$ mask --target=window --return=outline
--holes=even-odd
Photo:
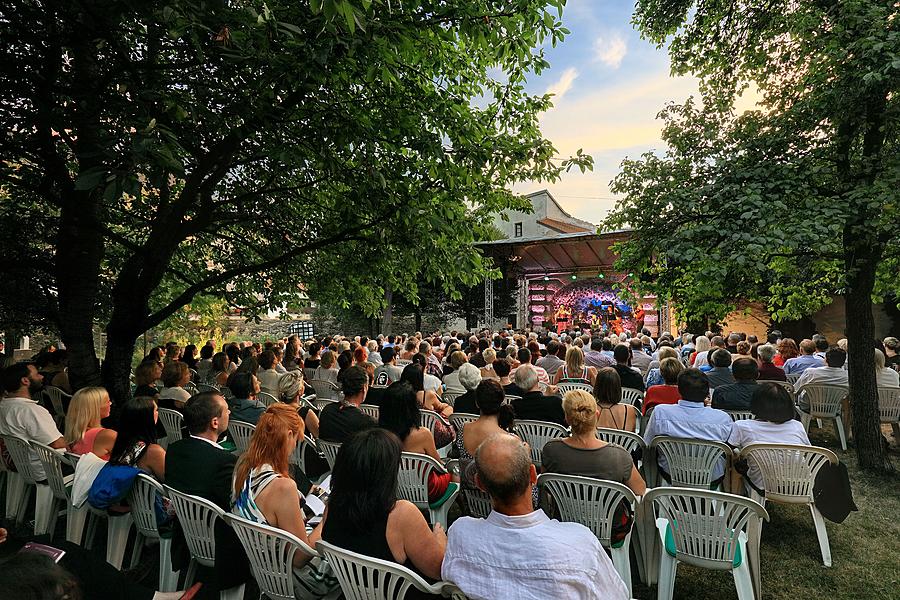
[[[518,222],[514,224],[514,237],[522,237],[522,222]]]

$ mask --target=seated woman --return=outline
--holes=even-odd
[[[379,411],[379,426],[397,435],[403,445],[403,451],[427,455],[441,463],[443,462],[437,451],[433,435],[429,429],[421,426],[421,414],[418,407],[414,390],[406,381],[392,383],[387,389]],[[450,473],[438,474],[432,471],[428,482],[430,502],[436,502],[444,495],[453,479]]]
[[[546,443],[542,451],[542,472],[576,475],[614,481],[626,485],[638,496],[642,496],[646,490],[645,482],[637,470],[630,454],[622,447],[599,440],[596,434],[597,424],[600,413],[596,400],[585,390],[573,390],[566,393],[563,399],[563,407],[566,419],[571,428],[571,437],[555,439]]]
[[[453,407],[448,404],[441,402],[436,393],[431,390],[425,390],[424,385],[424,371],[420,365],[416,364],[411,364],[404,367],[400,380],[410,384],[416,394],[416,400],[420,408],[431,410],[440,414],[445,417],[449,417],[453,412]]]
[[[493,348],[488,348],[481,352],[486,365],[480,371],[482,379],[496,379],[498,377],[493,368],[493,364],[497,358],[497,354]]]
[[[180,361],[172,361],[165,365],[162,371],[162,379],[164,387],[160,392],[158,402],[160,407],[181,411],[185,403],[192,396],[183,386],[189,383],[191,378],[191,374],[189,369],[185,363]]]
[[[585,366],[584,355],[581,349],[576,346],[572,346],[567,349],[565,357],[565,363],[557,371],[554,377],[553,383],[557,384],[561,382],[570,382],[587,383],[593,385],[598,371],[593,367]]]
[[[100,421],[110,415],[111,401],[108,393],[104,387],[88,387],[78,390],[72,398],[66,415],[65,432],[65,438],[68,450],[79,455],[90,452],[105,460],[109,460],[111,451],[115,443],[117,435],[115,430],[103,428]]]
[[[227,354],[222,352],[218,352],[212,358],[212,363],[210,371],[213,375],[213,384],[219,387],[226,386],[231,370],[230,368],[232,364],[231,360]]]
[[[672,358],[679,359],[679,354],[677,350],[669,346],[664,346],[659,348],[658,355],[658,360],[651,361],[645,381],[645,385],[647,389],[656,385],[664,385],[664,381],[659,368],[662,361],[666,358]]]
[[[156,397],[159,393],[156,383],[161,376],[163,368],[160,362],[153,360],[144,359],[135,370],[134,377],[134,382],[136,386],[133,392],[133,396],[139,396]]]
[[[461,413],[478,414],[478,408],[476,402],[476,389],[482,380],[480,369],[476,366],[468,362],[461,364],[458,370],[458,380],[466,392],[455,399],[454,406],[455,413]]]
[[[313,379],[328,381],[336,385],[337,385],[337,378],[338,370],[335,366],[336,356],[330,349],[322,354],[320,364],[315,370]]]
[[[620,375],[611,367],[606,367],[599,370],[596,377],[593,394],[601,413],[598,419],[598,427],[610,428],[634,432],[636,415],[631,405],[620,403],[622,391]]]
[[[432,532],[421,512],[411,502],[396,498],[402,445],[396,435],[384,429],[372,428],[355,433],[342,445],[332,472],[332,488],[321,537],[325,541],[344,549],[406,566],[433,580],[440,579],[447,534],[438,523]]]
[[[319,428],[319,421],[317,413],[308,406],[301,403],[300,398],[304,394],[305,387],[303,381],[301,371],[293,371],[281,375],[278,381],[278,388],[279,400],[295,409],[304,421],[305,428],[314,438],[318,438]]]
[[[476,389],[476,401],[480,416],[476,421],[465,424],[463,428],[458,431],[455,443],[455,449],[459,456],[461,479],[464,486],[470,489],[476,488],[474,480],[474,456],[479,445],[492,434],[499,433],[510,433],[514,424],[514,413],[512,407],[504,402],[506,396],[497,379],[485,379],[480,382]]]
[[[681,397],[677,384],[678,375],[682,372],[684,368],[682,363],[676,358],[663,358],[659,371],[662,376],[664,383],[661,385],[653,385],[647,391],[643,400],[642,409],[643,414],[649,414],[653,407],[659,404],[676,404]]]
[[[125,403],[120,412],[116,439],[110,454],[109,463],[136,467],[152,475],[162,483],[165,479],[165,451],[157,442],[156,426],[158,419],[158,411],[155,399],[148,397],[136,397]]]
[[[196,370],[198,361],[197,354],[197,348],[195,344],[187,344],[184,349],[180,360],[186,364],[190,369]]]
[[[896,387],[900,386],[900,373],[891,368],[886,366],[886,356],[881,350],[876,348],[874,351],[875,356],[874,361],[877,385],[879,388],[892,387]]]
[[[321,534],[321,523],[307,536],[301,504],[303,498],[289,472],[289,459],[294,449],[303,438],[304,432],[303,422],[295,409],[283,404],[272,404],[259,419],[247,450],[238,461],[235,467],[233,487],[234,493],[233,513],[248,520],[285,530],[314,548]],[[298,550],[293,557],[294,568],[305,565],[312,557]]]
[[[750,408],[756,419],[735,421],[727,443],[735,448],[742,448],[753,443],[772,443],[809,445],[810,441],[802,424],[795,419],[795,406],[790,394],[785,388],[775,383],[762,383],[752,395]],[[751,484],[758,490],[763,489],[763,481],[758,467],[751,459],[747,476]]]

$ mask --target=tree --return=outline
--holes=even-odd
[[[128,375],[135,339],[203,294],[227,298],[231,304],[262,312],[295,298],[299,281],[313,285],[336,276],[325,267],[341,260],[385,277],[395,288],[412,286],[421,277],[471,283],[487,271],[477,252],[464,261],[442,260],[471,243],[471,221],[483,221],[489,213],[526,204],[507,190],[516,180],[551,179],[570,166],[588,167],[589,157],[558,161],[553,146],[539,132],[538,115],[550,106],[550,96],[531,96],[523,90],[525,75],[548,67],[539,45],[561,41],[567,30],[545,7],[561,10],[564,0],[464,0],[445,1],[333,0],[244,2],[174,0],[164,3],[117,0],[72,3],[55,0],[25,0],[5,5],[0,19],[3,59],[0,71],[0,114],[6,134],[1,140],[0,186],[11,202],[6,215],[40,214],[40,227],[22,229],[39,240],[37,249],[9,236],[0,242],[2,256],[13,247],[29,253],[19,258],[48,289],[4,290],[5,299],[23,306],[51,299],[42,316],[55,325],[68,349],[72,385],[104,383],[117,401],[129,396]],[[339,297],[384,301],[358,278],[347,277]],[[107,349],[101,373],[90,334],[96,322],[107,331]],[[425,249],[429,254],[392,271],[392,257]],[[408,248],[408,238],[427,237],[428,246]]]
[[[683,316],[724,316],[739,298],[764,300],[778,318],[798,317],[826,304],[835,292],[846,299],[846,333],[849,345],[850,400],[860,467],[875,472],[889,467],[880,435],[872,345],[874,337],[873,304],[898,287],[899,247],[889,242],[896,236],[900,177],[898,92],[900,88],[900,9],[895,2],[858,0],[789,2],[785,0],[747,3],[639,0],[633,20],[644,35],[661,46],[668,41],[674,73],[697,75],[701,80],[702,106],[692,100],[663,109],[665,154],[647,153],[635,160],[625,160],[612,188],[624,197],[605,225],[612,227],[630,224],[636,232],[621,248],[621,268],[633,271],[645,289],[676,300]],[[752,83],[759,89],[761,109],[736,115],[732,107],[735,97]]]

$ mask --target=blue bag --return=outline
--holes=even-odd
[[[137,476],[142,470],[132,466],[106,464],[98,473],[90,489],[87,500],[90,505],[96,509],[105,510],[121,502],[129,493]]]

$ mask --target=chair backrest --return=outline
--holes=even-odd
[[[421,509],[427,509],[429,504],[428,497],[428,480],[430,472],[434,470],[443,474],[445,470],[438,461],[428,455],[406,452],[402,452],[398,481],[398,497],[408,500]]]
[[[621,396],[620,403],[629,404],[633,405],[635,401],[643,401],[644,396],[644,392],[637,389],[631,388],[623,387],[621,391],[622,392]]]
[[[193,382],[197,382],[199,378],[198,372],[196,369],[190,368],[189,367],[189,371],[191,375],[191,381]]]
[[[408,359],[401,359],[397,358],[396,365],[401,368],[410,365],[408,364],[412,364],[412,360]]]
[[[589,393],[593,393],[593,388],[590,384],[586,383],[574,382],[561,382],[557,385],[560,395],[564,395],[568,392],[574,390],[584,390]]]
[[[182,386],[191,396],[193,396],[199,393],[199,389],[196,384],[192,382],[189,382]]]
[[[435,594],[440,595],[442,590],[450,584],[443,583],[429,585],[417,574],[411,570],[396,563],[369,557],[343,549],[320,540],[317,544],[317,549],[327,560],[340,584],[343,593],[347,600],[399,600],[405,598],[410,589],[415,589],[427,594]]]
[[[2,439],[18,474],[29,484],[34,484],[38,481],[44,479],[39,472],[35,472],[31,457],[32,450],[29,442],[20,438],[14,436],[2,435]]]
[[[266,407],[278,402],[278,400],[276,396],[268,392],[260,391],[257,395],[257,402],[260,403]]]
[[[802,445],[757,443],[748,445],[741,450],[739,457],[746,458],[756,464],[762,476],[766,499],[777,502],[805,504],[813,500],[813,487],[818,472],[827,463],[838,464],[838,456],[833,452],[825,448]]]
[[[196,385],[198,392],[216,392],[221,393],[221,390],[217,386],[209,384],[197,382]]]
[[[64,406],[63,398],[71,399],[72,396],[61,389],[53,386],[48,386],[43,389],[43,394],[47,397],[56,415],[64,417],[66,413]]]
[[[464,488],[461,492],[464,498],[468,508],[468,515],[477,518],[486,518],[490,513],[492,509],[492,505],[490,497],[488,493],[476,488]]]
[[[737,533],[746,530],[748,536],[757,535],[756,543],[760,532],[759,519],[768,520],[768,513],[759,503],[744,497],[715,491],[662,487],[648,490],[641,503],[651,507],[655,514],[669,522],[677,560],[704,568],[723,570],[733,570],[734,556],[739,545],[736,539]]]
[[[677,438],[666,436],[655,436],[648,447],[654,448],[665,457],[668,464],[668,471],[673,486],[708,490],[714,479],[713,473],[722,458],[729,460],[732,455],[732,450],[728,445],[722,442],[687,438]]]
[[[895,423],[900,422],[900,387],[879,387],[878,392],[878,400],[880,419],[882,423]]]
[[[317,442],[308,435],[305,435],[304,438],[294,449],[289,460],[289,464],[293,464],[303,470],[306,464],[305,457],[310,452],[318,454]]]
[[[430,430],[433,436],[438,422],[445,424],[449,424],[445,418],[437,413],[437,412],[425,409],[420,409],[421,418],[422,422],[422,426]]]
[[[620,483],[586,477],[543,472],[538,478],[537,482],[540,487],[546,490],[555,503],[561,521],[579,523],[589,528],[604,547],[610,548],[613,527],[615,524],[615,512],[623,500],[627,501],[634,510],[637,501],[633,492],[626,486]]]
[[[225,512],[215,504],[201,497],[185,494],[174,489],[169,486],[164,486],[166,494],[172,503],[191,555],[199,564],[209,567],[214,566],[215,556],[215,541],[214,528],[216,519],[225,517]]]
[[[505,394],[505,403],[509,403],[517,400],[521,400],[522,398],[521,396],[509,394]]]
[[[182,439],[183,415],[174,409],[158,408],[159,418],[166,432],[169,443]]]
[[[453,407],[456,400],[461,394],[444,392],[441,397],[441,401]]]
[[[333,468],[336,460],[337,455],[340,449],[341,445],[340,443],[332,442],[321,439],[317,439],[316,444],[317,448],[324,456],[330,468]]]
[[[809,403],[809,413],[811,417],[835,417],[840,413],[841,405],[841,401],[848,395],[849,391],[847,387],[843,386],[819,384],[814,384],[802,387],[802,392]]]
[[[47,482],[55,498],[67,501],[70,497],[70,488],[67,489],[62,472],[62,464],[72,465],[63,452],[42,444],[31,442],[31,446],[34,452],[36,452],[41,463],[46,476]]]
[[[785,374],[787,382],[793,384],[797,382],[802,374],[803,373],[787,373]]]
[[[785,388],[793,397],[795,394],[795,392],[793,384],[787,381],[773,380],[758,380],[757,384],[771,383],[776,384],[780,386]]]
[[[723,412],[725,412],[731,417],[732,421],[751,420],[755,419],[755,415],[749,410],[745,411],[733,410],[727,410]]]
[[[461,431],[465,424],[476,421],[479,417],[478,415],[467,413],[453,413],[448,418],[449,422],[453,425],[457,432]]]
[[[597,427],[597,437],[601,440],[612,444],[616,444],[622,447],[631,454],[636,450],[645,448],[645,443],[642,437],[635,433],[627,431],[609,428]]]
[[[379,418],[380,409],[378,405],[374,405],[362,403],[359,408],[362,412],[370,417],[377,422]]]
[[[136,528],[143,536],[151,538],[160,538],[155,507],[157,496],[166,496],[162,485],[151,476],[141,473],[136,478],[128,496],[128,503],[131,508],[131,514]]]
[[[292,562],[295,552],[299,550],[312,557],[318,556],[317,552],[291,533],[271,526],[253,522],[232,514],[225,514],[224,519],[234,530],[248,557],[254,577],[262,593],[270,600],[294,600],[294,582]]]
[[[316,368],[310,368],[304,367],[302,370],[303,377],[305,381],[310,381],[315,378]]]
[[[337,393],[339,390],[338,386],[331,382],[326,380],[316,379],[310,379],[309,382],[315,391],[317,398],[322,400],[327,399],[333,399],[337,398]]]
[[[541,466],[541,455],[544,445],[549,441],[553,439],[568,437],[569,433],[566,428],[556,423],[532,420],[516,420],[515,425],[516,433],[525,441],[529,444],[532,462],[537,466]]]
[[[338,400],[327,398],[322,398],[317,395],[312,401],[313,404],[320,413],[327,406],[338,402]]]
[[[250,423],[234,420],[230,420],[228,428],[236,447],[236,453],[240,455],[247,451],[251,439],[255,430],[255,425]]]
[[[229,400],[235,397],[233,392],[226,386],[220,386],[219,390],[223,397],[227,400]]]

